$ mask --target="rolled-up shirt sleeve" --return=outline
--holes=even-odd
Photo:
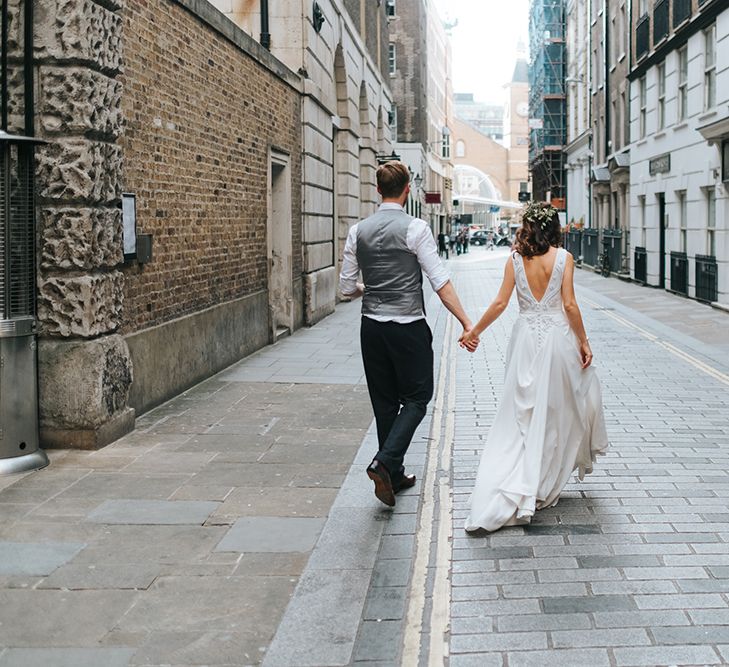
[[[440,290],[450,279],[449,275],[439,258],[436,243],[429,227],[425,221],[418,219],[414,219],[408,228],[407,243],[410,250],[416,254],[419,262],[434,291]]]
[[[357,225],[354,225],[350,230],[345,243],[342,266],[339,281],[339,287],[341,294],[345,296],[353,294],[357,291],[357,281],[360,271],[356,255],[357,247]]]

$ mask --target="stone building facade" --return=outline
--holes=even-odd
[[[622,272],[627,272],[630,253],[629,191],[630,185],[630,159],[629,155],[630,135],[629,116],[630,86],[627,78],[630,66],[628,18],[629,6],[627,0],[607,0],[602,3],[592,1],[591,68],[591,97],[592,101],[591,130],[593,161],[591,226],[601,230],[611,230],[610,244],[620,244],[621,265],[613,267]]]
[[[305,317],[307,323],[312,324],[334,311],[338,270],[348,231],[352,225],[375,210],[378,202],[375,183],[377,156],[392,152],[390,125],[392,101],[387,79],[388,21],[386,3],[367,0],[320,0],[316,3],[269,0],[269,26],[272,54],[303,77],[302,110],[302,227]],[[212,0],[214,4],[243,30],[258,38],[262,27],[258,2],[235,3],[230,0]]]
[[[135,416],[269,342],[284,329],[291,330],[304,324],[304,259],[301,208],[302,137],[301,122],[302,78],[209,5],[195,0],[154,0],[149,3],[41,0],[35,14],[37,90],[35,114],[37,134],[48,142],[38,150],[36,179],[40,247],[38,285],[40,421],[43,445],[99,448],[132,428]],[[122,193],[136,195],[136,233],[152,236],[152,258],[147,264],[124,259]]]
[[[633,64],[629,75],[631,104],[630,198],[631,228],[636,252],[631,258],[631,275],[643,282],[729,309],[729,10],[722,0],[696,1],[660,0],[650,6],[644,2],[633,3],[632,28]]]
[[[565,149],[565,165],[567,185],[567,221],[572,224],[591,226],[591,200],[590,185],[592,166],[591,115],[590,109],[591,101],[590,68],[591,48],[591,20],[589,0],[568,0],[566,5],[567,41],[567,141]]]
[[[391,56],[389,73],[394,97],[397,132],[395,150],[413,173],[416,205],[424,219],[429,222],[434,234],[448,231],[452,214],[452,185],[453,181],[452,136],[454,109],[452,82],[452,62],[450,38],[432,0],[398,0],[392,5],[389,52]]]

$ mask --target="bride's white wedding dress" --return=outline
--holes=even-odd
[[[471,500],[471,509],[465,525],[467,532],[482,528],[492,532],[506,525],[516,525],[528,522],[536,510],[554,505],[573,471],[577,469],[580,479],[592,471],[592,464],[598,454],[604,453],[608,445],[599,380],[593,367],[582,370],[577,339],[571,330],[562,306],[561,290],[567,251],[559,248],[547,289],[541,301],[534,298],[527,280],[522,257],[516,252],[512,256],[520,314],[514,326],[507,353],[504,393],[482,455]]]

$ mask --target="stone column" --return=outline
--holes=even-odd
[[[43,446],[97,448],[109,443],[134,428],[134,411],[126,405],[133,374],[130,355],[123,337],[117,333],[122,320],[123,273],[119,270],[123,259],[121,208],[121,148],[116,144],[122,130],[121,99],[121,8],[119,0],[36,0],[35,31],[36,82],[36,133],[49,142],[37,151],[37,177],[39,240],[39,265],[38,288],[40,431]]]

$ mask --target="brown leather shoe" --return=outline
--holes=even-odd
[[[367,475],[375,482],[375,496],[383,503],[391,507],[395,506],[396,502],[393,488],[389,472],[385,466],[379,460],[373,460],[367,469]]]
[[[416,477],[413,473],[413,475],[404,475],[401,479],[397,484],[393,486],[393,490],[395,494],[396,494],[403,490],[411,488],[415,485],[416,481]]]

